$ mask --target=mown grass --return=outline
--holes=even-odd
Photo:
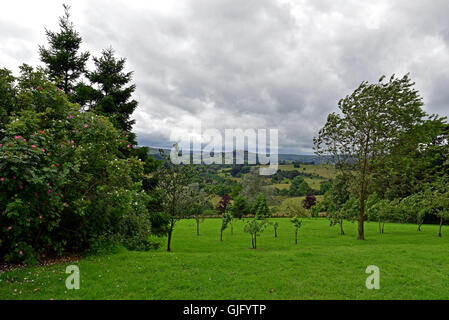
[[[305,219],[300,234],[300,245],[294,245],[294,230],[288,219],[276,219],[279,223],[279,237],[275,239],[272,227],[268,228],[258,239],[258,250],[252,250],[250,236],[243,232],[243,221],[234,222],[234,234],[226,230],[223,243],[219,241],[221,220],[208,218],[201,226],[201,235],[196,237],[194,221],[188,220],[177,224],[174,234],[171,253],[161,250],[146,252],[131,252],[124,250],[110,255],[87,257],[78,262],[81,275],[81,290],[67,290],[65,286],[65,269],[67,264],[41,267],[30,267],[19,270],[5,272],[0,275],[0,299],[236,299],[449,299],[449,228],[443,227],[443,238],[437,238],[437,226],[424,225],[422,233],[417,232],[415,225],[387,224],[383,235],[378,234],[375,222],[366,224],[366,241],[356,241],[356,224],[345,223],[346,236],[340,236],[337,228],[330,228],[327,219]],[[380,290],[368,290],[364,285],[368,275],[364,272],[369,264],[380,267]]]

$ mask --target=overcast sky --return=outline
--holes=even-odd
[[[134,71],[134,81],[137,86],[135,97],[140,104],[133,116],[136,120],[135,130],[140,144],[161,147],[171,146],[170,138],[171,130],[187,130],[194,122],[201,121],[203,129],[248,128],[278,128],[280,152],[299,153],[310,153],[314,136],[325,122],[328,112],[337,111],[337,100],[352,92],[363,80],[376,81],[383,75],[410,73],[424,99],[426,112],[449,116],[449,0],[397,0],[393,1],[327,0],[294,1],[258,0],[221,0],[79,1],[60,0],[34,1],[3,1],[0,13],[0,66],[16,71],[20,63],[39,65],[38,45],[46,45],[44,29],[57,30],[58,17],[63,13],[62,2],[72,6],[72,19],[84,40],[83,50],[89,50],[95,57],[104,48],[112,46],[118,55],[127,59],[127,69]]]

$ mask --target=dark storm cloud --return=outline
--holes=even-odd
[[[448,1],[397,1],[315,0],[311,1],[239,0],[205,0],[134,2],[100,0],[92,2],[72,1],[73,18],[88,48],[97,56],[103,47],[113,46],[119,56],[127,57],[129,70],[135,70],[134,79],[137,85],[136,98],[141,104],[134,115],[140,143],[159,146],[171,146],[169,139],[172,128],[181,132],[200,119],[204,128],[279,128],[280,151],[302,153],[311,151],[313,137],[324,123],[328,113],[336,110],[338,100],[351,92],[364,80],[377,81],[381,75],[410,73],[426,102],[426,112],[447,115],[449,75],[449,21],[446,16],[449,9]],[[33,25],[33,19],[23,28],[0,28],[0,35],[9,34],[8,50],[2,50],[1,57],[10,63],[18,51],[29,56],[30,43],[37,48],[36,38],[23,31],[38,28],[42,33],[45,25]],[[61,10],[52,11],[55,22]],[[0,17],[0,26],[6,25]]]

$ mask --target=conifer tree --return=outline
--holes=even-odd
[[[78,85],[77,80],[85,73],[86,63],[90,56],[89,52],[79,53],[81,43],[82,39],[77,31],[75,30],[74,25],[70,20],[70,7],[64,4],[64,15],[58,19],[60,28],[59,32],[55,32],[46,30],[46,34],[49,45],[48,49],[43,46],[39,46],[39,51],[41,60],[46,66],[46,71],[49,78],[57,83],[58,88],[63,90],[70,97],[74,88]]]

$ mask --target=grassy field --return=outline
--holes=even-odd
[[[3,272],[0,276],[0,299],[235,299],[449,299],[449,254],[449,228],[443,227],[443,238],[437,238],[437,227],[425,225],[421,233],[416,232],[416,225],[386,224],[384,235],[378,235],[376,223],[367,223],[366,241],[356,241],[356,224],[345,223],[346,235],[340,236],[336,227],[330,228],[327,220],[315,219],[304,220],[299,246],[294,244],[294,230],[288,219],[279,219],[279,237],[275,239],[272,227],[268,228],[258,239],[258,250],[252,250],[250,236],[242,231],[244,222],[238,220],[234,225],[234,234],[226,230],[223,243],[219,241],[220,219],[208,219],[201,226],[201,235],[196,237],[194,221],[182,221],[176,227],[172,244],[173,252],[169,253],[162,248],[158,251],[142,252],[130,252],[122,250],[115,254],[85,258],[78,262],[81,275],[81,290],[69,290],[65,289],[65,268],[67,264],[41,267],[31,267],[19,270]],[[380,290],[368,290],[365,286],[366,276],[365,271],[368,264],[380,267]]]
[[[334,178],[336,175],[336,170],[334,166],[333,165],[325,164],[316,164],[318,165],[312,164],[302,164],[301,163],[300,168],[294,168],[294,164],[288,164],[284,165],[279,165],[279,169],[286,171],[290,171],[294,170],[299,171],[306,173],[316,174],[322,177],[327,179]]]

